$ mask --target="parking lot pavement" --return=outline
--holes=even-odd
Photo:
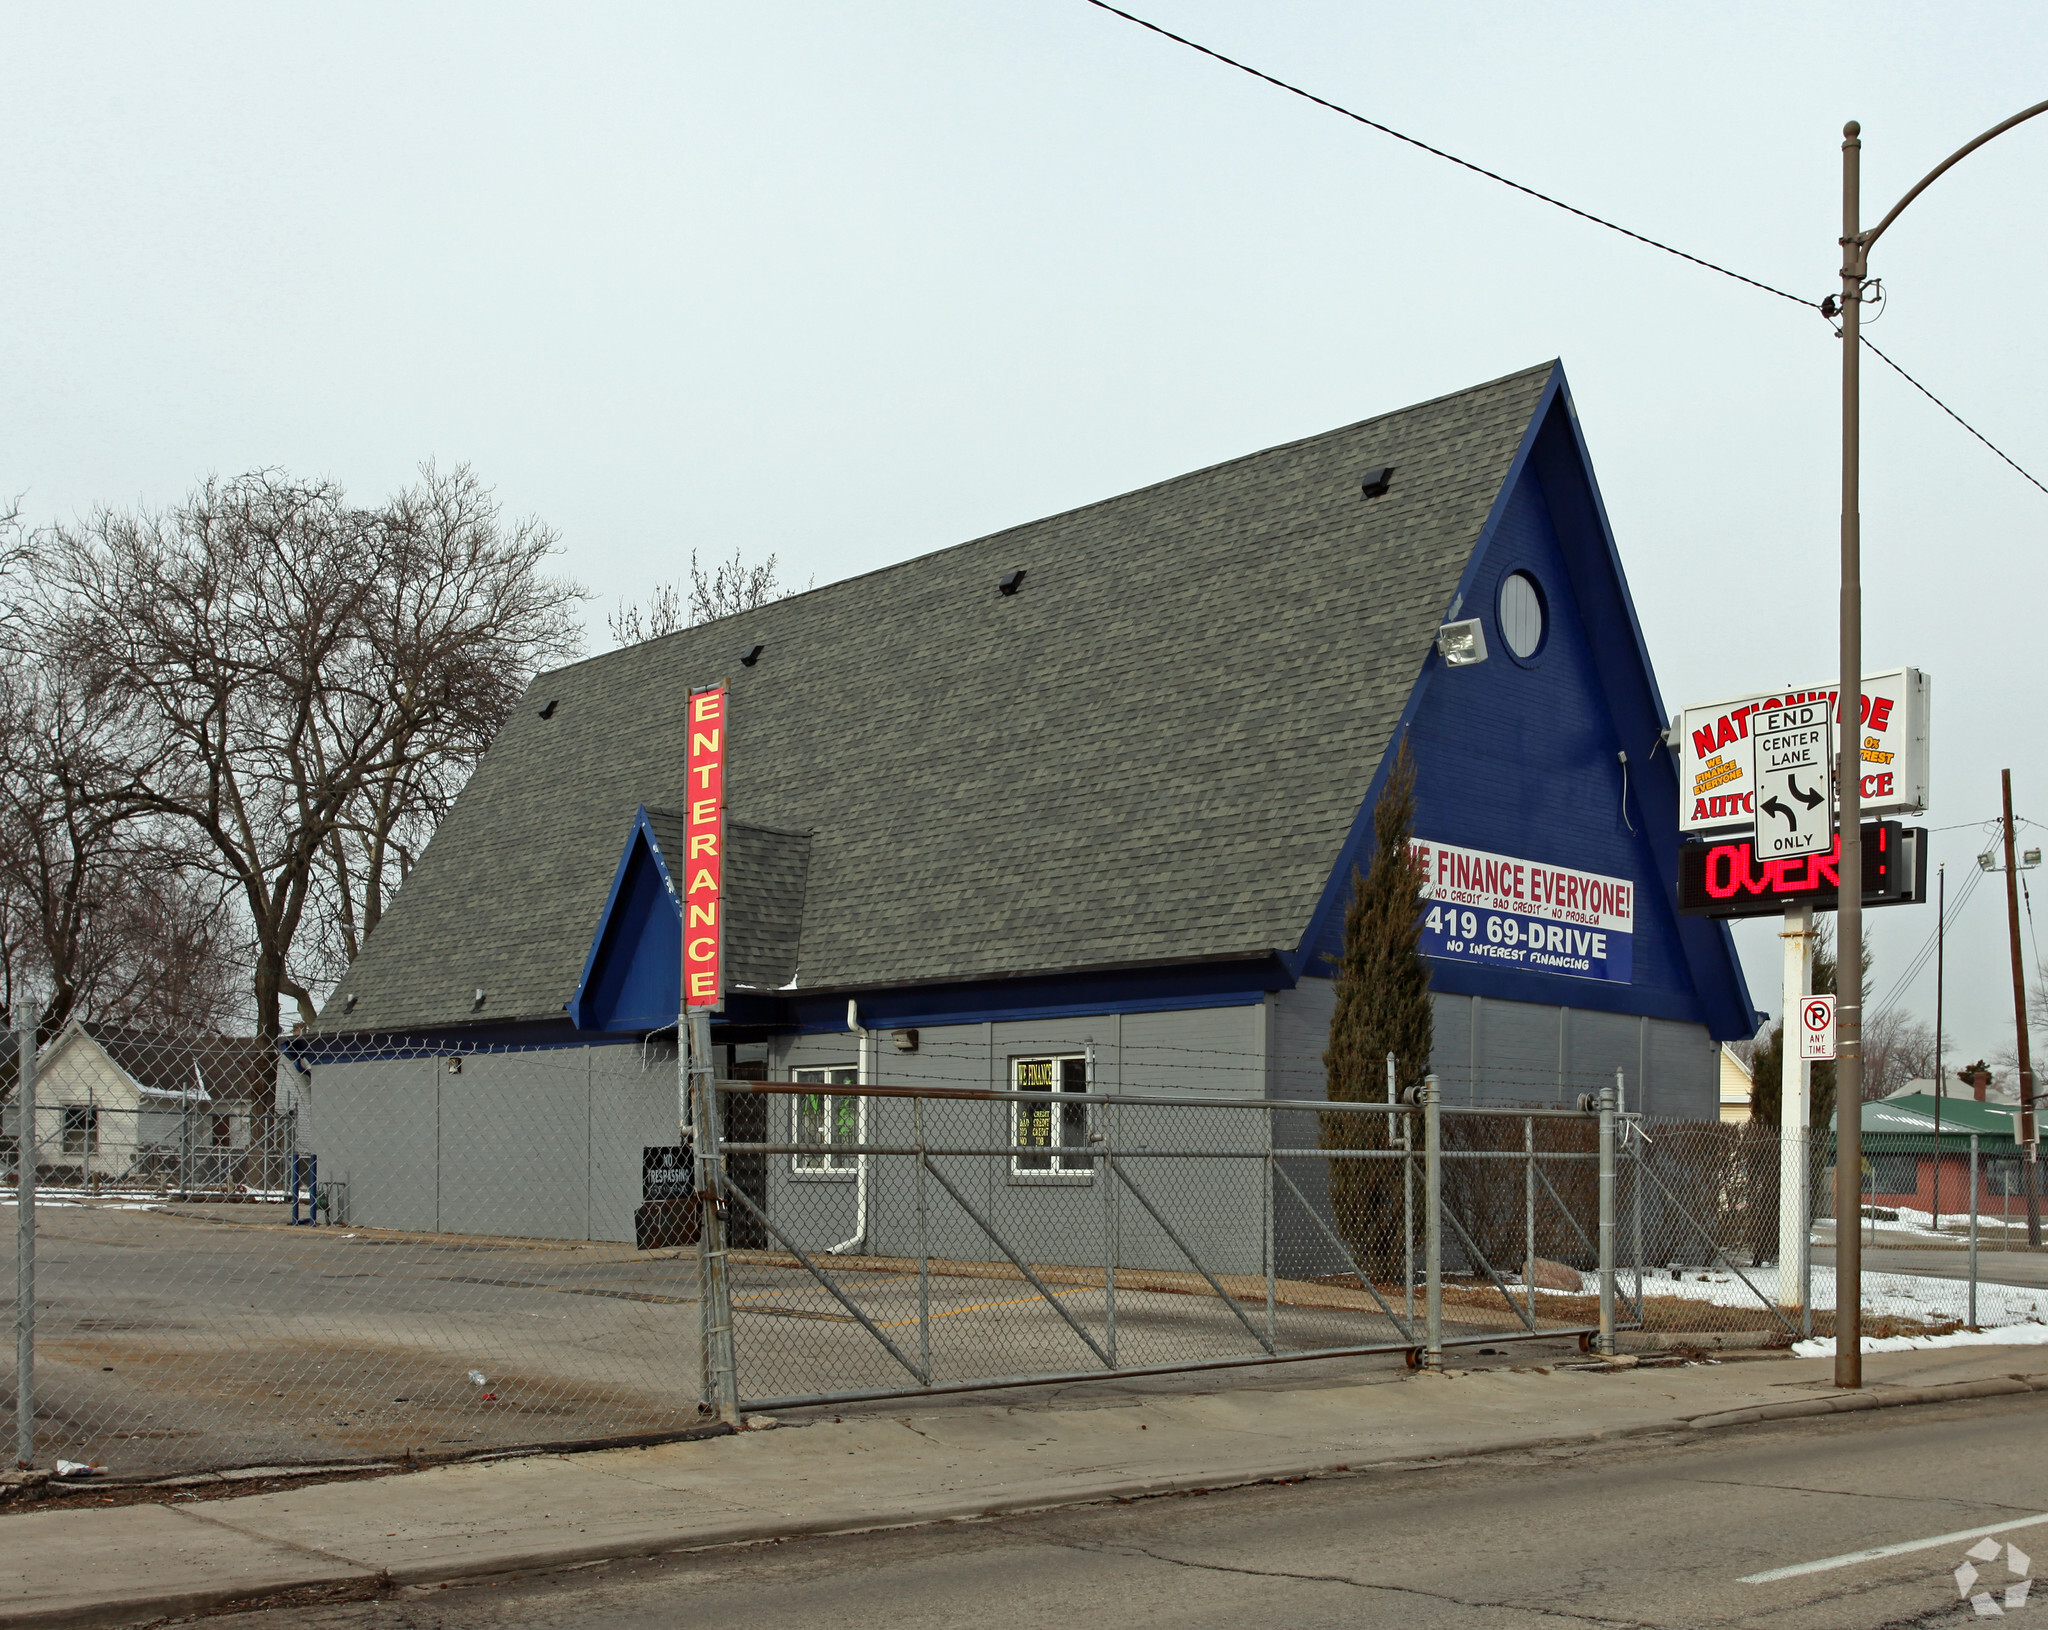
[[[695,1251],[637,1252],[630,1244],[516,1240],[288,1225],[281,1205],[158,1205],[131,1199],[38,1208],[38,1458],[96,1462],[123,1479],[228,1467],[457,1455],[523,1445],[571,1443],[680,1432],[700,1423]],[[1102,1370],[1213,1362],[1261,1357],[1266,1339],[1283,1350],[1403,1343],[1399,1327],[1360,1289],[1282,1282],[1269,1309],[1262,1279],[1231,1280],[1235,1314],[1194,1273],[1120,1273],[1113,1336],[1099,1269],[1048,1269],[1044,1294],[1007,1264],[938,1263],[922,1283],[913,1263],[833,1258],[828,1268],[845,1302],[801,1269],[762,1253],[735,1253],[734,1306],[743,1395],[760,1401],[903,1388],[926,1363],[937,1383]],[[1506,1311],[1453,1307],[1450,1334],[1514,1334]],[[0,1374],[0,1401],[12,1412],[11,1379]],[[1399,1369],[1399,1352],[1360,1362]]]
[[[1892,1273],[1966,1282],[1970,1276],[1966,1249],[1936,1244],[1929,1248],[1863,1247],[1860,1260],[1866,1273]],[[2012,1285],[2031,1289],[2048,1288],[2048,1252],[2002,1250],[1988,1240],[1980,1246],[1977,1274],[1980,1283]],[[1834,1266],[1833,1246],[1815,1245],[1811,1259],[1817,1266]]]

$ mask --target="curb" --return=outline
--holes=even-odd
[[[1753,1407],[1693,1418],[1685,1424],[1695,1429],[1709,1429],[1762,1422],[1901,1406],[2048,1391],[2048,1375],[2026,1376],[2014,1375],[1969,1382],[1877,1392],[1860,1392]]]

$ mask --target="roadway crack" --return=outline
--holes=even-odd
[[[1194,1560],[1162,1553],[1141,1546],[1092,1544],[1069,1539],[1055,1541],[1065,1547],[1100,1554],[1135,1556],[1193,1570],[1260,1578],[1336,1584],[1362,1590],[1397,1594],[1473,1609],[1490,1609],[1528,1614],[1574,1625],[1615,1627],[1619,1630],[1647,1630],[1652,1621],[1564,1611],[1520,1602],[1463,1598],[1414,1586],[1362,1580],[1346,1575],[1271,1569]]]

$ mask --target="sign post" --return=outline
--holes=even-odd
[[[1785,1309],[1804,1308],[1808,1276],[1805,1267],[1810,1245],[1808,1146],[1811,1096],[1811,1068],[1803,1047],[1794,1047],[1781,1034],[1779,1265],[1778,1303]],[[1783,947],[1783,1014],[1799,1013],[1810,992],[1815,939],[1811,903],[1786,904],[1781,938]]]

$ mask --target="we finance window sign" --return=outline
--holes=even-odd
[[[1421,951],[1434,957],[1616,982],[1631,981],[1635,886],[1632,881],[1526,859],[1416,839],[1410,848],[1429,888],[1421,935]]]

